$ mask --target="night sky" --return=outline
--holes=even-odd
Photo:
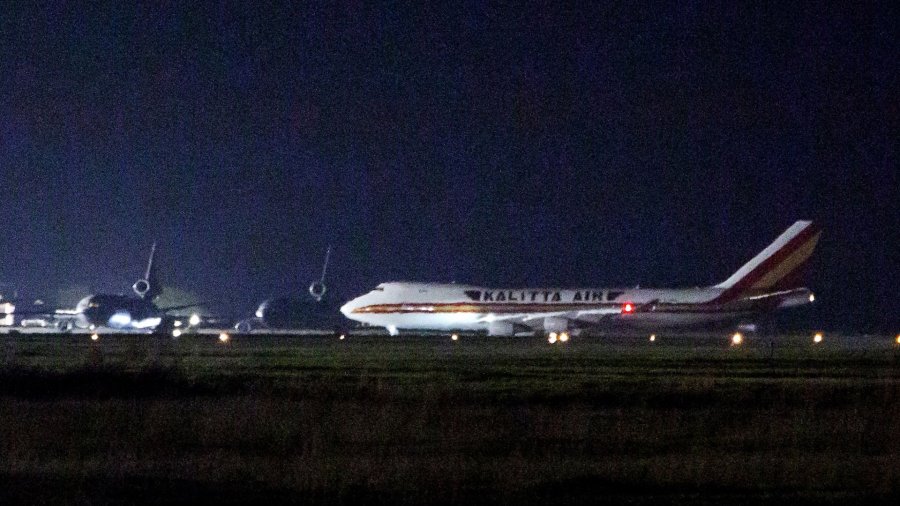
[[[818,292],[817,315],[825,329],[900,331],[900,180],[898,160],[900,90],[897,4],[815,3],[804,6],[695,2],[653,5],[540,3],[532,6],[450,1],[446,7],[356,3],[178,2],[113,2],[101,7],[63,1],[38,7],[15,2],[0,11],[0,215],[4,223],[0,251],[0,280],[36,296],[72,285],[103,291],[130,291],[154,238],[160,245],[161,274],[166,284],[195,293],[218,312],[247,316],[264,296],[302,291],[318,276],[325,247],[334,244],[329,287],[349,298],[388,280],[452,281],[500,286],[698,286],[722,281],[797,219],[816,219],[824,228],[809,286]]]

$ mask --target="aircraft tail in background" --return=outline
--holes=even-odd
[[[158,279],[154,262],[156,246],[156,242],[154,242],[151,249],[145,274],[143,278],[134,283],[133,289],[136,294],[143,299],[151,301],[162,292]]]

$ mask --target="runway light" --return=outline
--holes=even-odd
[[[818,332],[814,334],[813,338],[813,342],[816,343],[821,343],[823,339],[823,334],[820,332]]]
[[[223,332],[219,334],[218,338],[220,342],[225,343],[229,341],[230,337],[228,334]]]
[[[457,334],[452,334],[451,336],[451,340],[453,341],[457,341],[459,337]]]
[[[731,340],[733,346],[737,346],[741,345],[743,340],[743,335],[739,332],[735,332],[737,333],[734,333]]]
[[[567,342],[569,339],[569,335],[567,332],[564,332],[560,333],[558,338],[560,342]]]
[[[812,293],[810,293],[809,298],[809,302],[812,303],[815,301],[815,295]]]
[[[341,334],[339,337],[339,340],[345,340],[345,334]]]
[[[900,345],[900,334],[897,335],[895,340],[896,344]]]
[[[192,326],[196,326],[200,324],[201,320],[200,316],[199,315],[195,313],[190,316],[189,321],[189,325]]]
[[[649,339],[651,343],[652,342],[655,342],[656,338],[656,336],[655,334],[651,334]]]
[[[99,340],[99,336],[97,333],[93,333],[90,337],[92,341],[97,341]]]
[[[182,335],[182,331],[181,330],[176,328],[176,329],[173,330],[172,335],[175,338],[177,338],[181,336]]]
[[[557,342],[557,333],[555,332],[550,332],[548,338],[548,342],[551,344],[553,344]]]
[[[173,323],[174,327],[181,327],[182,323],[182,321],[180,320],[175,320]]]
[[[628,302],[624,304],[622,309],[622,313],[629,314],[634,312],[634,306],[632,303]]]

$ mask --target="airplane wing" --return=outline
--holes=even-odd
[[[609,320],[617,316],[641,312],[655,311],[660,299],[654,299],[650,302],[599,307],[590,307],[582,309],[572,309],[561,311],[496,314],[487,315],[479,321],[484,322],[491,322],[502,321],[522,325],[536,330],[542,328],[544,319],[550,318],[567,320],[572,328],[580,328],[601,327]]]
[[[560,312],[531,313],[514,313],[486,316],[480,319],[479,322],[504,321],[509,321],[526,324],[529,321],[543,319],[549,317],[561,317],[569,313],[568,311],[558,311]]]
[[[202,301],[197,303],[187,304],[174,306],[170,306],[158,308],[160,312],[166,313],[170,311],[174,311],[194,307],[199,307],[203,305]]]
[[[569,313],[574,313],[574,318],[576,319],[580,317],[589,315],[604,316],[609,316],[621,314],[622,312],[621,308],[597,308],[599,309],[581,310]]]
[[[37,309],[29,309],[21,310],[17,308],[11,312],[0,312],[0,317],[9,316],[70,316],[74,313],[66,313],[62,312],[58,309],[51,308]]]
[[[605,307],[601,308],[535,313],[536,312],[520,313],[514,313],[486,316],[479,321],[483,322],[498,321],[503,321],[522,325],[536,329],[541,327],[544,319],[549,318],[559,318],[568,320],[577,327],[591,327],[600,324],[601,320],[607,319],[622,313],[622,309],[618,307],[614,308]]]

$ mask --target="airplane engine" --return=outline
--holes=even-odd
[[[309,287],[308,291],[313,298],[317,301],[321,301],[324,296],[326,292],[326,286],[321,282],[313,282]]]
[[[515,331],[513,323],[503,322],[490,322],[488,326],[488,336],[511,336],[515,335]]]
[[[567,319],[563,318],[552,317],[548,317],[543,320],[543,327],[545,332],[564,332],[568,330],[569,323]]]
[[[242,320],[235,324],[234,328],[237,332],[242,333],[249,333],[254,329],[253,321],[246,319]]]
[[[144,279],[140,279],[134,283],[132,288],[137,295],[143,298],[150,290],[150,284],[148,280]]]

